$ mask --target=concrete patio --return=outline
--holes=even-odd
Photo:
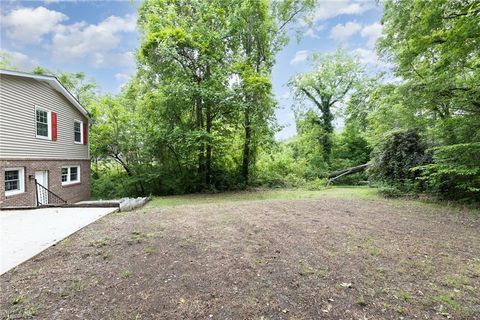
[[[49,247],[104,216],[119,209],[114,207],[106,207],[102,208],[45,208],[26,210],[7,210],[0,211],[0,274],[4,273],[41,252]]]

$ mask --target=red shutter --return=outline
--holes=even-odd
[[[56,141],[57,139],[57,113],[53,112],[51,112],[51,123],[52,137],[52,141]]]
[[[83,122],[83,144],[86,145],[88,144],[88,122]]]

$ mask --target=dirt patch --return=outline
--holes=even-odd
[[[456,209],[442,209],[410,202],[378,200],[348,200],[321,199],[317,200],[261,201],[246,203],[217,203],[169,208],[150,208],[128,213],[117,213],[102,219],[2,276],[0,305],[3,319],[26,318],[57,319],[365,319],[401,318],[438,319],[449,317],[456,319],[477,319],[480,312],[480,224],[478,218]]]

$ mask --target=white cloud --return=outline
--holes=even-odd
[[[26,44],[37,43],[42,40],[43,36],[55,30],[57,26],[60,22],[68,19],[68,17],[63,13],[48,9],[44,7],[39,7],[35,8],[22,8],[16,9],[1,17],[1,25],[5,28],[7,36],[19,44]]]
[[[20,52],[4,50],[0,50],[0,56],[5,57],[6,59],[13,67],[17,68],[22,71],[30,71],[35,67],[39,65],[39,62],[35,59],[33,59],[26,55]]]
[[[379,23],[372,23],[374,24],[364,26],[360,33],[362,37],[367,38],[367,43],[368,47],[372,48],[374,47],[377,40],[382,34],[383,26]]]
[[[86,62],[95,67],[110,67],[121,66],[131,70],[135,65],[133,52],[123,52],[119,50],[124,34],[136,31],[136,15],[111,16],[96,24],[89,24],[83,21],[65,25],[61,22],[69,19],[65,14],[40,6],[35,8],[24,8],[14,9],[6,13],[1,14],[1,25],[13,46],[28,44],[41,45],[42,50],[51,50],[52,59],[57,63],[67,62],[72,63]],[[20,59],[19,55],[15,56]]]
[[[113,55],[117,61],[118,65],[126,67],[134,68],[135,66],[135,57],[133,52],[129,51]]]
[[[65,26],[58,27],[53,37],[53,58],[65,61],[75,61],[79,59],[88,58],[94,66],[118,65],[119,61],[115,59],[107,59],[109,51],[116,48],[121,43],[121,33],[131,32],[135,31],[136,21],[136,17],[131,15],[127,15],[123,17],[110,16],[105,20],[96,25],[83,22]],[[124,62],[126,60],[125,56],[119,56]]]
[[[290,61],[290,64],[297,64],[303,62],[307,59],[309,55],[309,51],[307,50],[300,50],[295,53],[295,57]]]
[[[381,60],[374,49],[368,48],[358,48],[354,50],[354,51],[356,55],[359,59],[361,63],[368,65],[374,68],[380,69],[385,71],[391,68],[392,66],[391,64]]]
[[[330,34],[330,38],[331,38],[337,41],[344,41],[348,39],[350,37],[359,32],[362,28],[362,27],[359,23],[355,22],[348,22],[344,24],[338,24],[334,26],[331,30]]]
[[[131,76],[129,74],[123,73],[119,72],[121,73],[116,73],[114,76],[117,81],[120,82],[125,82],[129,80]]]
[[[375,51],[369,49],[359,48],[358,48],[354,50],[356,54],[359,58],[362,63],[367,64],[377,64],[379,60],[377,55]]]
[[[344,15],[359,15],[365,12],[374,8],[374,4],[372,0],[372,2],[349,0],[332,0],[328,1],[319,1],[318,5],[312,14],[313,21],[323,21],[337,16]]]
[[[313,38],[317,38],[317,39],[321,38],[319,36],[315,34],[314,30],[311,28],[307,29],[307,30],[304,35],[305,36]]]
[[[317,35],[316,32],[319,32],[325,29],[325,25],[319,25],[313,28],[308,28],[304,35],[305,36],[313,38],[320,39],[320,36]]]

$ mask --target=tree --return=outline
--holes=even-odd
[[[422,178],[428,182],[429,190],[445,197],[454,197],[461,198],[463,194],[468,194],[471,199],[477,198],[480,193],[478,186],[480,172],[477,165],[480,122],[480,39],[480,25],[478,21],[480,13],[480,2],[473,0],[457,1],[441,0],[433,2],[416,0],[412,1],[401,0],[395,1],[390,0],[385,2],[384,15],[382,19],[384,36],[380,42],[379,51],[383,57],[394,63],[396,76],[403,80],[382,93],[382,101],[391,101],[390,106],[383,104],[370,116],[378,122],[394,123],[393,118],[401,119],[404,126],[420,128],[432,147],[433,163],[419,168],[422,172]],[[382,118],[381,113],[385,114],[393,109],[396,114]]]
[[[380,53],[386,58],[396,63],[395,73],[406,81],[404,85],[412,99],[416,100],[418,105],[424,105],[436,117],[443,119],[459,113],[480,114],[480,74],[478,70],[480,66],[480,27],[478,21],[480,13],[480,2],[473,0],[458,1],[442,0],[436,1],[406,0],[394,1],[390,0],[385,3],[384,15],[382,19],[384,36],[380,41]]]
[[[98,94],[96,88],[97,90],[97,85],[94,79],[86,79],[86,76],[84,72],[70,72],[58,70],[54,72],[46,68],[40,66],[36,66],[32,71],[32,73],[40,75],[52,75],[56,77],[79,102],[80,104],[88,109],[88,107],[96,98]]]
[[[216,183],[214,175],[222,165],[220,159],[224,150],[219,147],[229,138],[238,142],[239,126],[242,130],[242,146],[239,172],[244,185],[248,184],[252,166],[255,162],[256,150],[260,144],[273,137],[272,125],[275,105],[272,97],[270,76],[275,54],[286,41],[285,33],[287,26],[301,16],[308,4],[313,4],[312,0],[294,1],[242,0],[216,1],[194,0],[182,2],[165,0],[161,1],[150,1],[144,2],[139,12],[139,26],[143,34],[142,44],[139,56],[142,77],[152,84],[152,92],[161,96],[161,105],[156,105],[158,109],[176,107],[170,112],[179,116],[174,119],[164,114],[173,126],[185,134],[185,138],[196,143],[196,168],[198,180],[198,189],[209,188]]]
[[[230,36],[226,21],[229,10],[230,1],[197,1],[193,0],[182,2],[165,0],[157,1],[144,1],[139,11],[139,26],[143,34],[143,39],[139,57],[142,66],[149,81],[161,88],[165,97],[169,96],[170,103],[176,104],[181,103],[185,112],[194,115],[194,129],[189,127],[190,135],[197,141],[197,171],[200,189],[203,185],[209,188],[211,184],[212,172],[213,135],[215,117],[223,113],[224,101],[227,94],[228,69],[230,58],[227,49],[227,44]],[[172,88],[172,82],[178,89]]]
[[[5,51],[0,51],[0,68],[3,69],[16,70],[15,66],[13,65],[11,61],[12,59],[11,55],[9,53]]]
[[[425,152],[427,147],[416,130],[408,129],[406,130],[399,130],[391,132],[385,136],[381,144],[375,149],[370,170],[371,175],[376,181],[389,183],[398,187],[405,191],[419,191],[414,189],[415,180],[420,175],[412,169],[418,166],[425,164],[429,162],[429,155]]]
[[[233,24],[236,37],[234,44],[238,55],[239,76],[242,81],[243,95],[243,118],[244,138],[241,173],[244,185],[248,185],[251,167],[254,162],[257,147],[262,137],[268,136],[268,127],[274,115],[274,102],[272,98],[270,77],[276,53],[288,42],[287,30],[293,23],[305,17],[317,1],[311,0],[281,1],[253,0],[237,1],[237,9],[233,14]]]
[[[314,104],[320,113],[320,119],[318,123],[324,131],[321,143],[323,148],[324,160],[329,164],[332,147],[332,136],[334,129],[333,123],[335,115],[335,112],[339,110],[341,104],[345,104],[350,94],[354,91],[357,84],[362,77],[363,71],[358,62],[342,50],[338,50],[332,54],[314,54],[311,59],[313,67],[311,72],[304,74],[299,74],[289,81],[289,85],[293,91],[296,99],[300,101],[306,100]]]

